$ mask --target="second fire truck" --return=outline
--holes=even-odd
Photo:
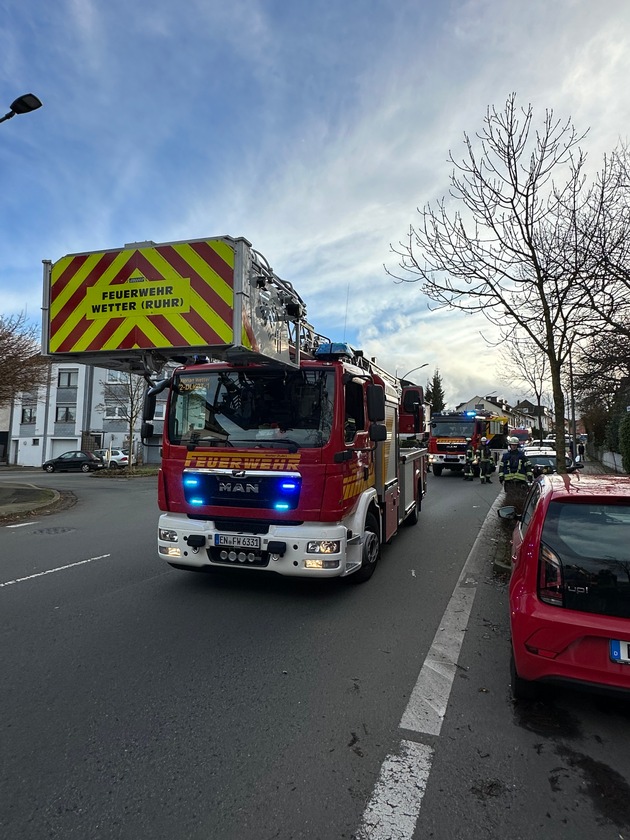
[[[505,449],[508,426],[508,418],[490,412],[471,410],[463,412],[444,412],[432,414],[428,446],[429,452],[429,462],[434,475],[440,476],[445,469],[463,473],[466,463],[466,450],[471,445],[475,450],[479,445],[482,437],[487,437],[490,449],[498,452]],[[469,438],[471,443],[466,443]]]

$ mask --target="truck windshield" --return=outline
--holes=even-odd
[[[435,437],[471,437],[474,430],[474,422],[458,421],[443,421],[431,421],[431,435]]]
[[[199,446],[233,446],[309,448],[321,447],[329,440],[332,426],[334,398],[334,371],[321,369],[296,371],[260,369],[184,372],[174,376],[168,425],[170,443]]]

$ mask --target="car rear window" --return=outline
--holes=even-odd
[[[550,504],[542,531],[542,542],[556,555],[562,566],[563,601],[566,608],[613,616],[630,617],[630,504],[569,503],[556,501]]]

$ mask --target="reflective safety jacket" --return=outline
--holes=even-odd
[[[525,454],[522,450],[518,449],[514,451],[509,451],[503,454],[498,470],[499,476],[503,478],[504,482],[513,481],[523,481],[521,482],[533,481],[533,471],[532,466]]]
[[[480,444],[476,452],[476,458],[480,461],[493,461],[492,454],[490,448],[487,444]]]

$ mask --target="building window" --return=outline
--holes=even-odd
[[[41,439],[35,438],[33,439],[32,440],[32,445],[35,446],[39,446],[40,440]]]
[[[64,423],[76,421],[76,406],[72,405],[58,405],[56,408],[55,422],[59,422]]]
[[[156,404],[155,409],[154,418],[152,419],[159,420],[165,420],[165,415],[166,403],[162,402]]]
[[[76,388],[78,385],[78,370],[74,369],[72,370],[60,370],[58,374],[58,388]]]
[[[21,423],[25,424],[36,423],[36,407],[23,407],[21,414]]]
[[[126,407],[119,404],[105,402],[105,419],[112,420],[126,420],[128,417],[128,411]]]
[[[113,370],[107,370],[107,383],[127,383],[129,379],[128,375],[125,371]]]

